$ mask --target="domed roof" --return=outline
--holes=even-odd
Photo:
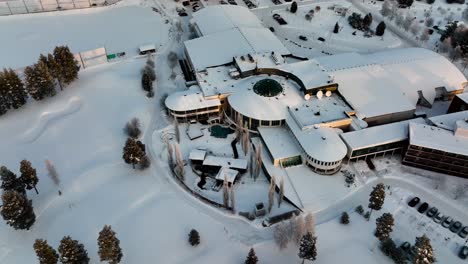
[[[271,79],[263,79],[259,81],[253,86],[253,91],[259,95],[267,97],[272,97],[277,95],[283,91],[283,88],[280,83],[275,80]]]

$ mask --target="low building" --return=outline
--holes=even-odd
[[[455,123],[454,132],[443,128],[423,124],[411,123],[409,129],[409,146],[403,160],[403,164],[442,173],[461,177],[468,178],[468,119],[463,120],[459,120]]]
[[[404,121],[373,127],[341,134],[340,135],[347,147],[347,160],[354,161],[361,159],[366,159],[369,157],[392,155],[396,153],[401,153],[408,145],[408,141],[409,135],[408,131],[409,123],[413,122],[421,124],[425,124],[424,118],[411,119],[413,120]]]

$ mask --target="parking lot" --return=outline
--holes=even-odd
[[[461,217],[456,214],[452,216],[451,210],[442,205],[436,204],[438,202],[428,200],[434,200],[433,197],[424,197],[420,196],[420,202],[413,207],[408,206],[408,202],[416,196],[401,189],[393,189],[391,199],[387,199],[386,203],[390,203],[396,208],[393,213],[395,220],[396,232],[395,240],[398,246],[406,241],[414,244],[415,232],[417,237],[424,234],[431,239],[432,244],[435,249],[436,255],[443,255],[443,263],[450,263],[445,261],[450,259],[452,263],[464,263],[464,261],[458,257],[460,250],[464,245],[468,245],[468,237],[464,238],[460,237],[457,233],[452,232],[449,228],[443,227],[442,224],[435,222],[433,217],[427,216],[427,212],[435,205],[443,215],[441,222],[444,222],[446,217],[453,217],[452,225],[456,221],[460,221],[463,227],[468,226],[468,219]],[[425,202],[428,202],[428,209],[422,213],[418,212],[418,208]]]

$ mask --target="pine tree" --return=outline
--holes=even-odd
[[[135,165],[140,163],[142,159],[145,154],[144,150],[142,150],[141,145],[141,141],[140,143],[132,138],[128,138],[123,149],[123,157],[124,161],[128,164],[132,164],[133,169],[135,169]]]
[[[244,263],[245,264],[256,264],[258,263],[258,259],[253,248],[251,248]]]
[[[345,225],[349,224],[349,216],[347,212],[343,212],[340,219],[341,224],[345,224]]]
[[[424,235],[416,238],[415,244],[413,247],[412,252],[414,252],[413,259],[413,264],[430,264],[436,262],[434,255],[433,249],[430,242],[430,241],[431,240]]]
[[[1,188],[5,191],[12,190],[17,192],[21,194],[25,194],[26,193],[24,184],[23,183],[14,173],[4,166],[3,166],[1,167],[0,168],[0,178],[2,181]]]
[[[74,240],[69,236],[65,236],[60,242],[58,250],[60,254],[60,261],[64,264],[89,264],[89,259],[86,249],[85,251],[84,245],[80,243],[76,240]]]
[[[10,107],[10,104],[8,98],[8,90],[5,83],[4,73],[1,70],[0,72],[0,116],[6,114]]]
[[[366,29],[369,28],[369,27],[372,23],[373,19],[371,13],[368,13],[363,19],[363,24]]]
[[[1,208],[1,214],[4,220],[6,220],[7,224],[11,226],[16,229],[24,229],[28,230],[34,223],[36,218],[33,209],[32,205],[32,201],[27,199],[26,195],[12,190],[8,190],[3,192],[2,196],[2,200],[3,204]]]
[[[188,240],[191,246],[196,246],[200,244],[200,237],[198,231],[194,229],[192,229],[189,234],[188,236],[189,236]]]
[[[375,186],[370,194],[369,204],[368,206],[371,210],[370,215],[372,212],[372,210],[377,210],[377,211],[381,209],[384,203],[385,199],[385,188],[383,184],[381,183]]]
[[[27,91],[32,98],[37,101],[43,100],[45,96],[40,88],[38,84],[38,79],[37,72],[34,65],[26,67],[24,71],[26,86]]]
[[[179,144],[177,143],[175,143],[175,147],[174,148],[175,150],[176,164],[175,168],[176,174],[179,178],[180,180],[184,181],[185,179],[185,167],[184,162],[180,148]]]
[[[39,180],[37,176],[36,169],[33,168],[30,162],[26,160],[22,160],[20,163],[20,173],[21,171],[20,181],[25,185],[26,189],[30,190],[34,188],[37,194],[39,194],[37,190],[36,186]]]
[[[151,79],[149,75],[143,72],[141,82],[143,90],[148,91],[146,92],[151,92],[153,90],[152,83]]]
[[[313,261],[316,259],[317,255],[317,250],[316,245],[317,237],[315,237],[309,232],[302,237],[300,244],[299,252],[298,256],[303,260],[302,262],[303,264],[306,259],[309,260]]]
[[[34,244],[33,247],[35,251],[38,258],[40,264],[57,264],[58,262],[59,256],[54,248],[49,245],[46,240],[40,239],[36,239]]]
[[[34,65],[34,69],[36,72],[36,78],[37,76],[36,85],[37,85],[39,90],[42,91],[43,96],[47,97],[51,97],[56,95],[55,84],[54,80],[48,69],[47,64],[45,64],[45,63],[41,61]]]
[[[53,52],[54,58],[56,62],[59,66],[60,72],[60,76],[59,80],[61,80],[63,85],[67,85],[69,84],[78,78],[79,65],[78,64],[70,50],[67,46],[57,46]]]
[[[4,69],[3,74],[3,84],[5,85],[7,92],[7,99],[9,104],[12,108],[17,109],[26,104],[27,94],[24,87],[23,83],[19,77],[16,72],[11,69]]]
[[[128,122],[127,122],[124,128],[124,131],[126,135],[132,138],[136,139],[141,135],[140,122],[138,118],[133,118]]]
[[[337,21],[334,27],[333,33],[335,33],[335,34],[339,33],[339,25]]]
[[[61,74],[62,69],[61,68],[61,67],[56,61],[53,55],[49,53],[47,59],[47,65],[49,72],[50,73],[52,77],[56,79],[59,85],[61,90],[63,90],[62,84],[63,82],[63,78]]]
[[[394,221],[392,214],[388,213],[384,213],[382,216],[376,219],[376,227],[375,236],[381,241],[383,241],[389,238],[391,233],[393,229]]]
[[[386,24],[382,21],[377,25],[376,30],[376,35],[379,36],[383,36],[385,32],[386,26]]]
[[[98,242],[98,248],[99,246],[98,254],[100,258],[100,261],[106,261],[110,264],[119,264],[123,256],[121,248],[119,239],[116,237],[116,233],[111,229],[111,226],[105,225],[99,233]]]
[[[293,2],[292,3],[290,8],[290,12],[292,13],[296,13],[298,8],[297,2],[295,1]]]

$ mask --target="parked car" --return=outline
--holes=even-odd
[[[468,237],[468,226],[466,226],[462,228],[458,235],[462,238],[464,239]]]
[[[299,38],[300,40],[307,41],[308,40],[306,36],[300,35]]]
[[[435,223],[436,223],[440,224],[444,218],[444,215],[440,212],[438,212],[434,217],[433,219]]]
[[[425,202],[419,206],[418,211],[418,212],[422,214],[423,213],[425,213],[429,206],[430,205],[426,202]]]
[[[273,18],[281,25],[285,25],[288,23],[278,14],[273,14]]]
[[[451,228],[449,228],[451,232],[455,233],[455,234],[459,232],[462,228],[463,227],[461,222],[457,221],[456,221],[449,227]]]
[[[269,29],[271,32],[275,32],[275,29],[273,27],[269,27]]]
[[[462,259],[467,259],[468,255],[468,246],[463,246],[460,251],[459,253],[459,257]]]
[[[415,197],[408,202],[408,206],[412,207],[416,206],[420,201],[420,198],[419,197]]]
[[[190,4],[190,2],[188,1],[183,1],[182,4],[184,6],[189,6]]]
[[[453,218],[449,216],[447,218],[446,217],[442,223],[442,226],[446,228],[447,228],[452,224],[453,220]]]
[[[325,42],[325,39],[323,37],[319,37],[318,40],[324,42]]]
[[[435,216],[437,214],[438,210],[436,207],[434,207],[430,208],[427,212],[426,215],[431,218]]]

